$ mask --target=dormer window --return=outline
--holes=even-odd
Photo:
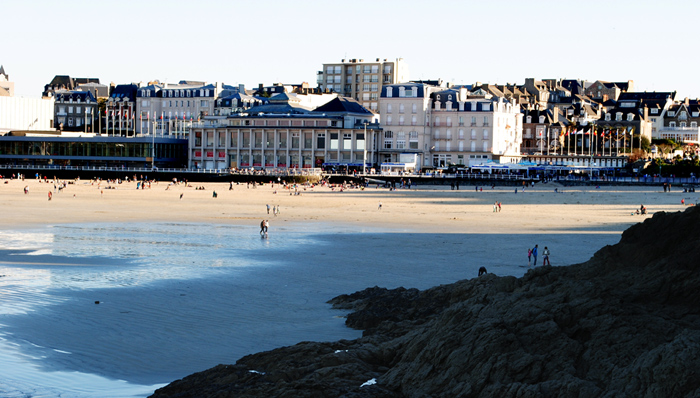
[[[630,113],[627,116],[627,121],[632,121],[634,118],[634,114]]]
[[[532,117],[528,115],[526,118],[526,123],[532,123]]]
[[[539,119],[539,123],[541,124],[545,122],[545,116],[540,116]]]
[[[654,115],[658,114],[658,109],[654,108],[655,109],[651,109],[651,114],[655,114]]]
[[[386,90],[386,97],[392,97],[393,93],[393,88],[391,87],[387,87]]]
[[[621,112],[617,112],[616,115],[616,119],[614,120],[618,121],[622,121],[622,114]]]
[[[605,119],[606,121],[610,121],[611,119],[611,114],[607,113],[605,115]]]
[[[450,101],[449,100],[446,104],[446,110],[452,110],[452,102]]]
[[[669,109],[668,114],[668,116],[671,117],[675,117],[675,111],[670,111]]]

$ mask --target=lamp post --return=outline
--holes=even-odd
[[[369,122],[365,121],[363,122],[364,128],[364,142],[363,149],[364,147],[363,156],[363,176],[366,176],[367,172],[366,167],[367,147],[368,142],[367,131],[367,127],[368,123]]]

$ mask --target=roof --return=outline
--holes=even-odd
[[[337,97],[325,104],[315,109],[314,112],[335,113],[350,113],[370,115],[373,113],[368,110],[355,100],[351,98],[343,97]]]
[[[0,74],[7,76],[5,77],[7,78],[8,76],[4,69],[4,68],[1,64],[0,67]]]

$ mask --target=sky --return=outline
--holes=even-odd
[[[634,91],[677,91],[677,98],[700,98],[700,81],[695,74],[700,55],[695,43],[700,0],[599,0],[581,1],[559,0],[461,0],[404,1],[386,0],[307,1],[303,0],[214,0],[180,1],[123,0],[116,2],[73,0],[2,0],[3,29],[0,62],[15,85],[15,96],[40,97],[44,86],[56,75],[99,78],[101,83],[127,84],[133,82],[194,80],[256,87],[261,84],[308,82],[316,87],[316,74],[324,64],[349,59],[403,58],[408,65],[411,79],[441,79],[458,84],[488,83],[497,84],[523,84],[525,78],[621,81],[634,80]]]

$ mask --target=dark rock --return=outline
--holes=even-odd
[[[564,267],[537,267],[521,278],[487,275],[422,291],[402,288],[391,290],[376,287],[330,300],[335,308],[353,310],[347,319],[348,326],[366,330],[361,339],[331,343],[304,343],[244,357],[234,365],[222,365],[173,383],[155,392],[154,397],[547,397],[700,397],[700,208],[693,207],[682,213],[659,213],[624,232],[619,244],[602,248],[586,263]],[[373,377],[377,384],[360,387]]]

